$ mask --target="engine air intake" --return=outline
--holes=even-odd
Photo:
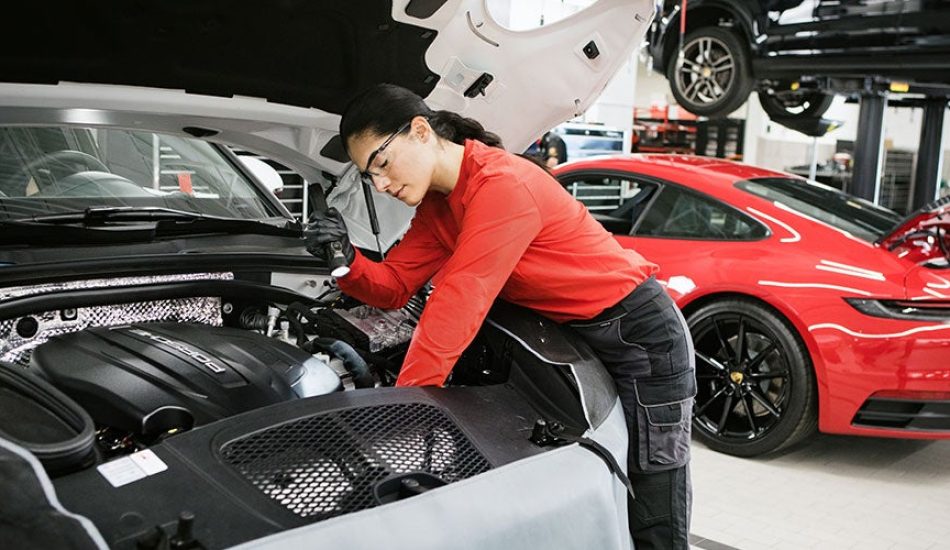
[[[851,422],[853,425],[863,427],[893,429],[913,431],[950,431],[950,392],[904,391],[884,391],[876,393],[866,400]]]
[[[411,403],[335,410],[274,427],[227,443],[220,451],[224,461],[239,471],[249,482],[266,495],[298,516],[317,521],[377,506],[374,489],[378,483],[392,476],[414,472],[425,472],[450,483],[488,471],[492,466],[453,422],[439,408],[425,404]]]

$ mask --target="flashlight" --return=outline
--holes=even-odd
[[[337,241],[332,241],[326,245],[326,252],[328,264],[330,268],[330,274],[334,277],[341,277],[346,275],[351,271],[343,251],[343,247],[341,242]]]

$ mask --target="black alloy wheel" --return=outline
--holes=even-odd
[[[789,117],[800,118],[820,118],[830,107],[834,98],[834,94],[829,94],[816,90],[802,90],[776,92],[760,91],[758,95],[759,103],[772,120]]]
[[[695,400],[693,420],[694,433],[698,439],[714,450],[732,455],[749,457],[772,452],[796,443],[814,432],[817,427],[817,403],[814,372],[807,350],[785,320],[768,308],[753,301],[736,299],[712,302],[689,314],[688,321],[695,348],[698,393]]]
[[[748,49],[734,32],[721,27],[704,27],[692,31],[684,38],[682,56],[677,51],[671,54],[667,66],[666,75],[677,103],[693,114],[714,118],[725,117],[738,108],[746,101],[753,87],[753,80],[750,75]]]

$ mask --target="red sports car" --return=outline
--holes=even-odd
[[[950,197],[930,204],[903,220],[896,213],[837,190],[787,174],[711,158],[684,156],[650,155],[588,159],[559,166],[555,175],[624,244],[662,266],[658,275],[687,317],[695,346],[699,387],[694,412],[695,434],[714,450],[750,457],[783,448],[818,430],[825,433],[910,438],[950,438]]]

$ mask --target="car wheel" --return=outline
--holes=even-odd
[[[809,118],[819,118],[828,110],[835,96],[811,89],[806,91],[791,91],[772,93],[760,92],[758,95],[760,103],[763,109],[772,119],[792,117]]]
[[[785,320],[764,306],[749,300],[720,300],[701,307],[688,316],[688,324],[694,341],[698,392],[695,400],[693,421],[694,431],[698,439],[714,450],[737,456],[754,456],[772,452],[796,443],[814,432],[817,427],[817,404],[814,372],[806,348]]]
[[[749,54],[739,37],[732,31],[717,27],[707,27],[693,30],[684,39],[682,62],[677,52],[670,56],[666,73],[673,95],[680,106],[697,115],[712,117],[725,117],[744,103],[750,94],[753,84],[749,69]]]

